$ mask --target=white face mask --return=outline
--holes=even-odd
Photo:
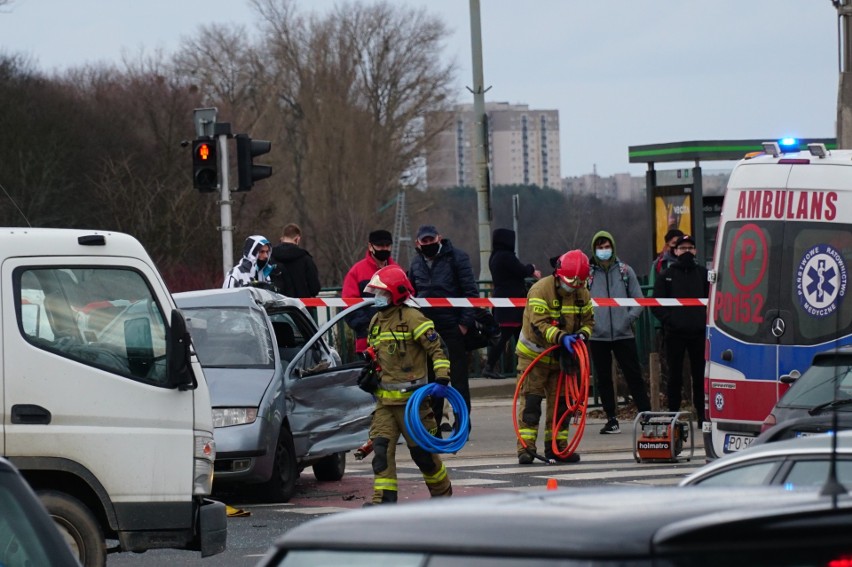
[[[567,284],[563,283],[560,283],[560,286],[564,292],[565,291],[568,294],[572,294],[575,290],[576,289],[572,287]]]
[[[379,309],[382,309],[390,306],[390,298],[387,294],[377,293],[375,296],[374,306]]]
[[[607,249],[596,249],[595,252],[597,259],[604,261],[611,259],[613,252],[611,248]]]

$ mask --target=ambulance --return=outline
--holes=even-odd
[[[710,280],[704,386],[706,407],[703,428],[706,456],[711,459],[746,448],[760,432],[762,425],[780,396],[810,365],[815,354],[852,343],[852,300],[847,299],[849,271],[852,260],[852,150],[828,150],[823,143],[801,146],[796,140],[763,143],[764,151],[748,155],[732,171],[724,200]]]

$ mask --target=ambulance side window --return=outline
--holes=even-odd
[[[166,382],[166,329],[162,312],[142,275],[132,270],[94,267],[52,268],[19,268],[15,272],[16,303],[19,329],[26,341],[39,348],[94,367],[147,383],[163,386]]]

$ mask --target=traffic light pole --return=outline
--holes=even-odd
[[[220,225],[219,229],[221,233],[222,247],[223,277],[229,272],[234,265],[233,254],[233,236],[234,228],[232,224],[231,196],[229,182],[228,137],[227,133],[219,133],[218,138],[218,146],[220,161],[219,173],[220,177]]]

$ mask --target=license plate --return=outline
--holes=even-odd
[[[726,434],[724,445],[724,452],[728,453],[740,451],[747,448],[754,440],[753,436],[730,434]]]

